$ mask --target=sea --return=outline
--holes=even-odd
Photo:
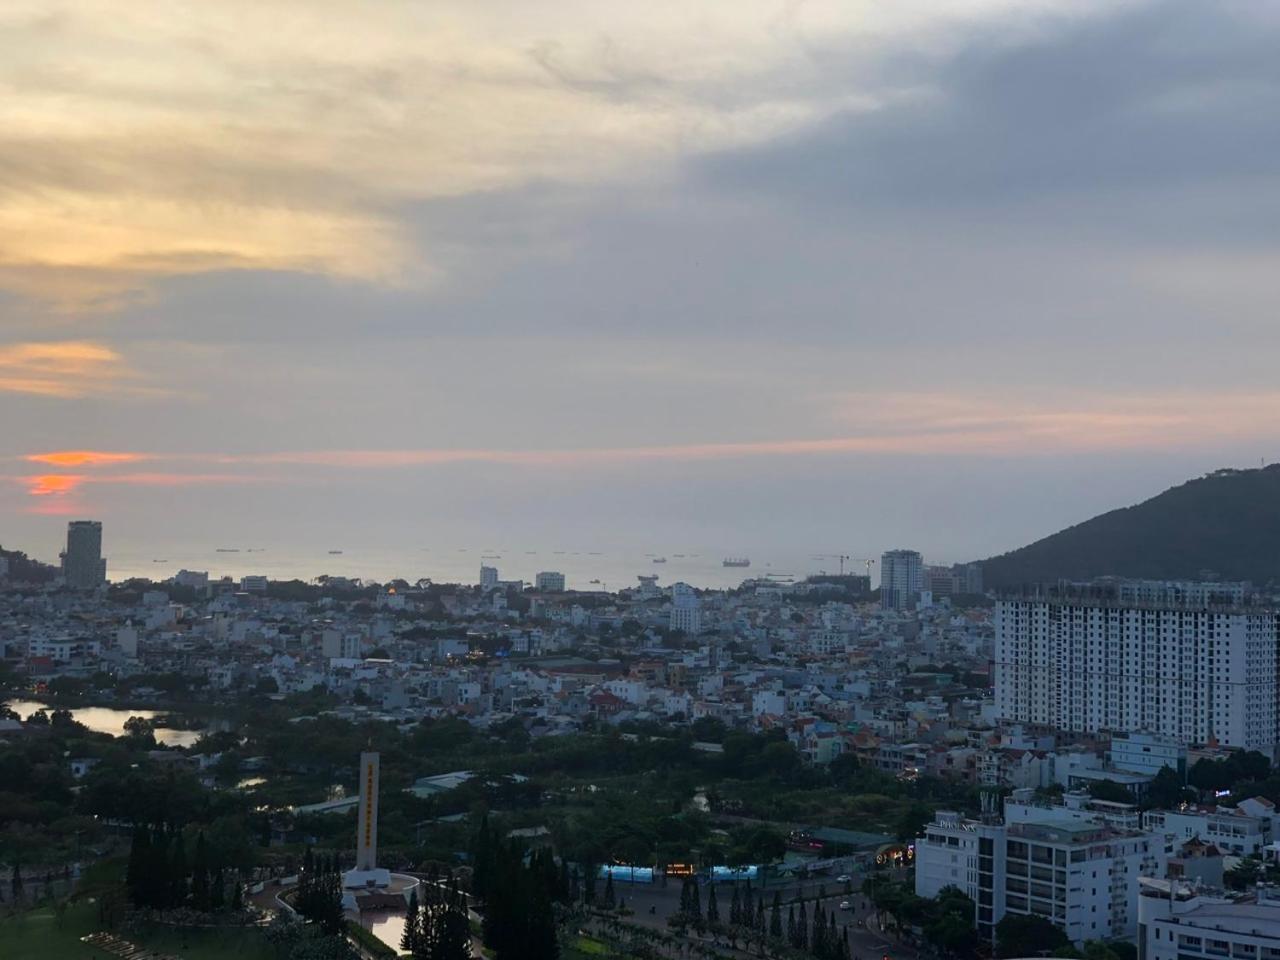
[[[309,582],[322,575],[350,577],[381,582],[399,578],[412,583],[424,577],[438,583],[477,583],[481,564],[498,568],[500,579],[532,582],[539,571],[563,572],[567,589],[615,591],[636,586],[640,575],[657,576],[660,587],[682,581],[703,589],[737,588],[746,579],[799,580],[811,574],[840,572],[839,560],[825,555],[749,555],[750,567],[724,567],[723,558],[741,555],[691,548],[665,553],[627,551],[513,548],[501,546],[415,548],[351,547],[313,550],[253,544],[226,544],[184,548],[108,549],[108,578],[114,581],[140,577],[161,582],[183,569],[208,572],[211,577],[261,575],[278,580],[296,579]],[[864,573],[865,565],[846,561],[845,572]]]

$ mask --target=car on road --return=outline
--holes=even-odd
[[[839,903],[839,909],[843,911],[847,911],[852,909],[852,905],[850,901],[846,900]]]
[[[852,880],[851,875],[843,874],[835,878],[838,883],[850,883]]]

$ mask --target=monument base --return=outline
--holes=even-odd
[[[384,888],[390,885],[391,877],[390,871],[385,868],[374,868],[365,870],[353,869],[343,874],[342,879],[342,885],[344,889],[371,889]]]
[[[357,894],[385,892],[391,884],[391,875],[389,870],[384,868],[375,868],[366,870],[353,869],[342,874],[342,905],[345,910],[354,910],[358,909]]]

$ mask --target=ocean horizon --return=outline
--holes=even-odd
[[[277,580],[311,581],[321,576],[341,576],[383,582],[398,578],[411,582],[424,578],[441,583],[478,583],[481,564],[498,567],[500,578],[532,583],[537,573],[548,570],[564,573],[568,590],[618,590],[636,586],[641,575],[658,577],[659,586],[681,581],[703,589],[725,589],[739,586],[744,580],[769,576],[781,579],[839,572],[839,561],[819,556],[750,556],[751,567],[724,567],[723,559],[743,555],[692,549],[678,553],[661,554],[624,551],[544,550],[458,547],[425,548],[345,547],[328,550],[228,544],[221,547],[153,548],[148,551],[127,548],[107,552],[107,578],[116,582],[138,577],[162,582],[183,569],[208,572],[211,577],[261,575]],[[865,573],[864,564],[846,562],[845,573]],[[666,562],[654,563],[655,558],[665,556]]]

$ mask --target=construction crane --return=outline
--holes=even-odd
[[[823,560],[837,559],[839,563],[840,575],[844,576],[844,566],[846,561],[861,563],[865,565],[867,578],[871,578],[871,567],[877,561],[869,558],[854,558],[849,555],[814,555],[812,559]]]

